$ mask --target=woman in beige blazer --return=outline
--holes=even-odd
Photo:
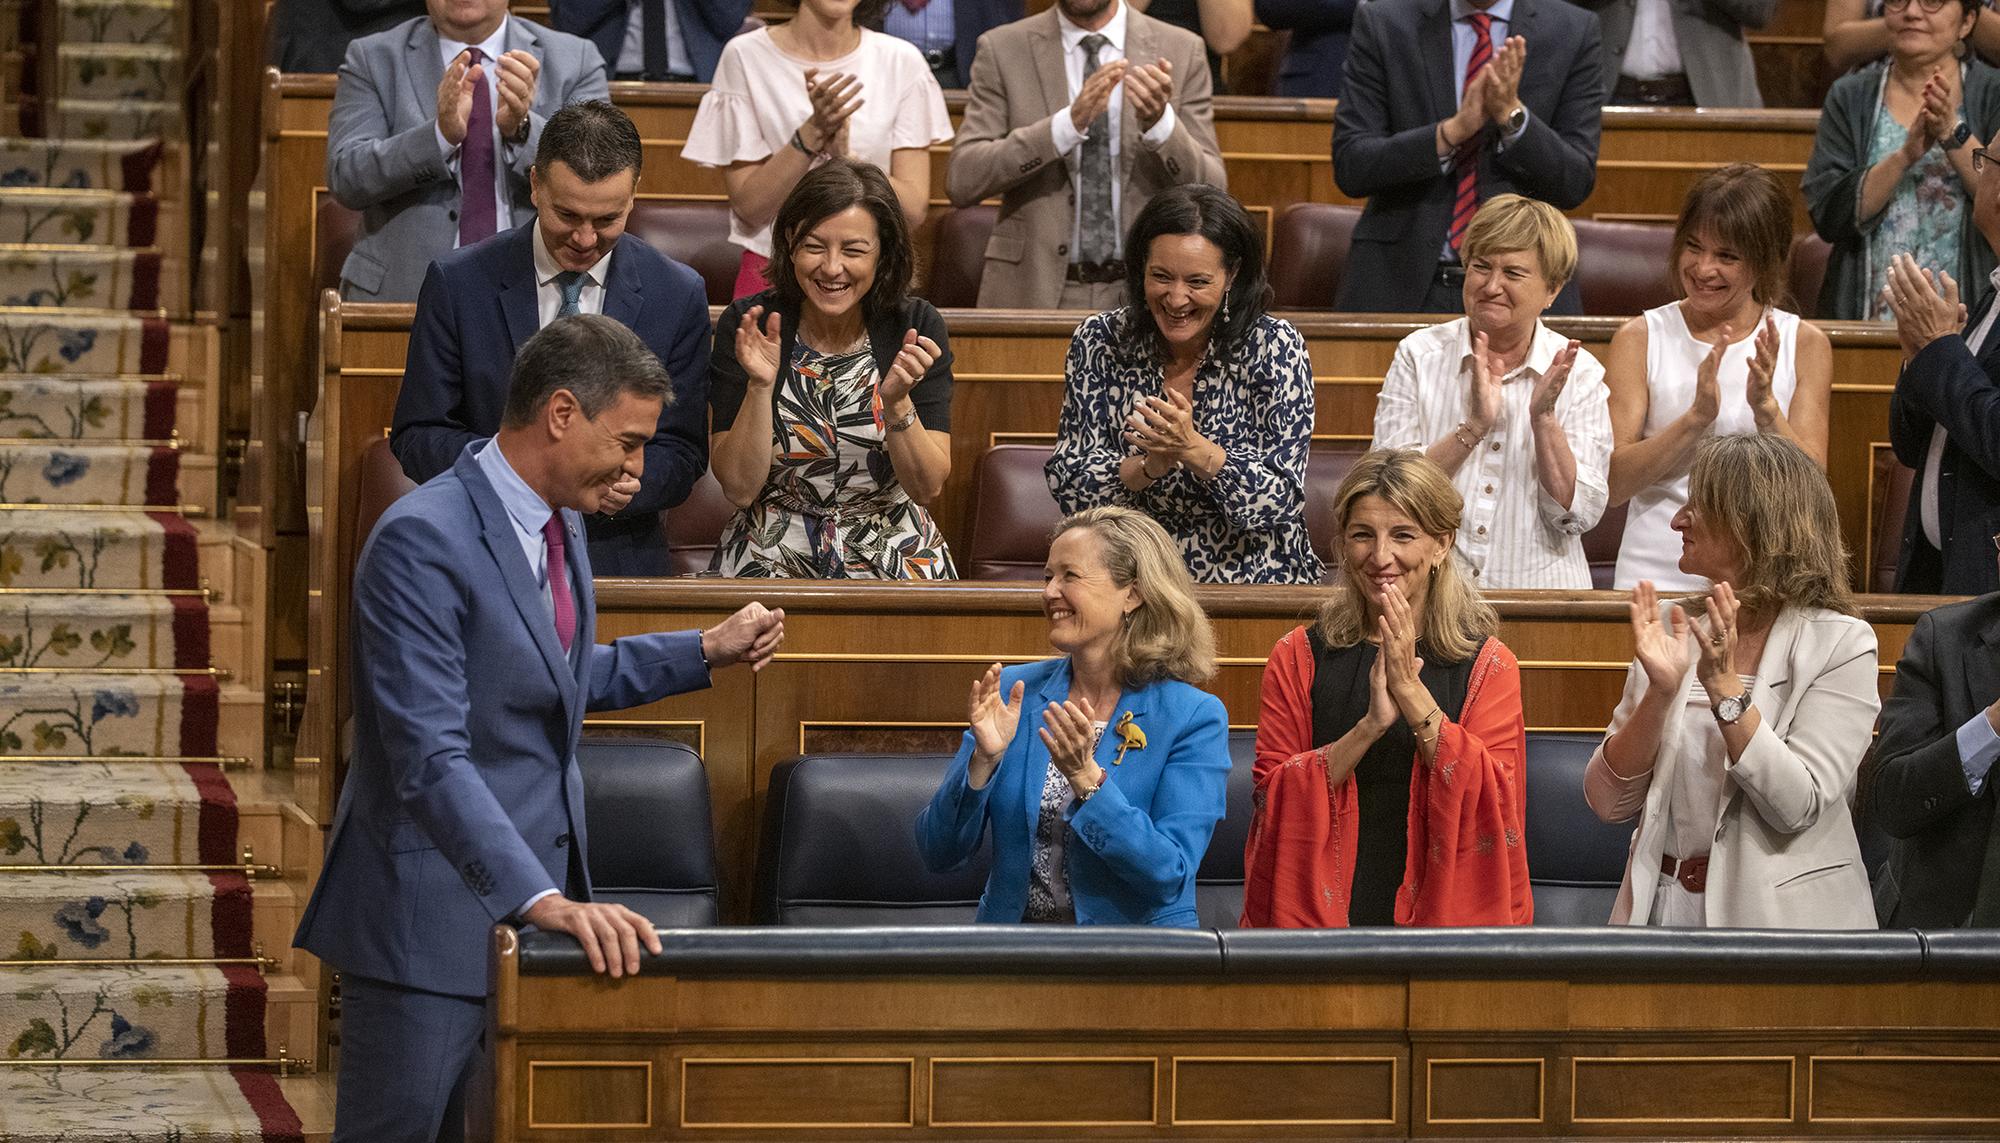
[[[1878,709],[1878,650],[1872,628],[1853,613],[1834,499],[1822,471],[1798,445],[1775,435],[1710,437],[1696,452],[1688,501],[1671,523],[1682,536],[1681,570],[1710,579],[1709,594],[1661,607],[1650,581],[1638,584],[1630,606],[1636,649],[1621,702],[1585,774],[1585,797],[1605,821],[1638,820],[1612,923],[1694,927],[1875,928],[1875,917],[1849,804]]]

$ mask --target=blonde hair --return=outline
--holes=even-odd
[[[1800,446],[1785,437],[1762,433],[1709,436],[1698,445],[1689,480],[1689,506],[1714,529],[1729,538],[1743,554],[1744,564],[1738,581],[1731,584],[1741,604],[1768,618],[1785,607],[1819,608],[1850,615],[1856,614],[1848,580],[1848,565],[1835,498],[1823,470]],[[1707,598],[1691,601],[1698,612]]]
[[[1122,687],[1135,687],[1169,679],[1195,684],[1206,682],[1216,674],[1215,643],[1210,621],[1193,596],[1193,583],[1175,542],[1149,515],[1123,507],[1101,506],[1070,514],[1051,532],[1051,540],[1073,530],[1089,531],[1099,539],[1105,566],[1115,586],[1136,588],[1140,603],[1120,628],[1111,649],[1111,661]]]
[[[1544,277],[1551,290],[1559,290],[1573,275],[1579,258],[1574,226],[1559,210],[1545,202],[1510,193],[1494,196],[1481,206],[1468,225],[1462,240],[1461,259],[1468,266],[1477,259],[1495,254],[1532,250],[1537,255]]]
[[[1355,506],[1365,496],[1378,496],[1444,546],[1445,555],[1432,572],[1422,608],[1420,642],[1449,663],[1468,660],[1498,628],[1498,616],[1460,572],[1449,551],[1462,517],[1462,499],[1442,469],[1419,451],[1374,450],[1357,459],[1335,494],[1335,514],[1343,537]],[[1352,569],[1346,569],[1318,613],[1317,630],[1328,644],[1338,647],[1352,646],[1368,636],[1365,597],[1355,584]]]

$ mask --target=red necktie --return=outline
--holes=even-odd
[[[492,235],[497,230],[494,182],[494,161],[493,123],[488,69],[483,69],[473,89],[466,134],[461,146],[460,161],[461,202],[459,224],[459,246],[469,246]],[[471,65],[480,65],[485,57],[477,47],[468,49]]]
[[[574,601],[570,590],[565,563],[566,549],[562,519],[559,511],[551,516],[543,528],[546,550],[548,577],[552,598],[555,628],[560,643],[566,654],[570,651],[575,636],[577,620]]]
[[[1449,232],[1449,244],[1454,253],[1460,249],[1465,231],[1478,207],[1479,141],[1484,127],[1461,146],[1455,160],[1458,170],[1457,192]],[[1468,17],[1475,34],[1475,40],[1467,64],[1464,88],[1470,92],[1473,78],[1490,62],[1492,54],[1490,29],[1491,17],[1489,13],[1477,12]]]

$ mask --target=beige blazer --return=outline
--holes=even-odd
[[[1779,615],[1763,650],[1750,700],[1763,719],[1741,759],[1725,768],[1723,802],[1710,855],[1705,902],[1707,925],[1719,928],[1874,929],[1877,921],[1850,809],[1856,777],[1879,708],[1877,640],[1868,622],[1829,611],[1787,609]],[[1646,924],[1667,840],[1667,803],[1675,766],[1682,763],[1683,711],[1696,674],[1691,667],[1673,703],[1651,771],[1625,780],[1612,773],[1600,746],[1586,767],[1584,796],[1598,816],[1613,823],[1638,817],[1625,875],[1610,921],[1615,924]],[[1617,734],[1647,689],[1646,675],[1635,660],[1606,737]]]
[[[1057,155],[1049,120],[1070,103],[1057,14],[1053,8],[981,35],[972,67],[968,102],[948,160],[947,189],[954,206],[969,206],[998,194],[1002,199],[999,217],[987,245],[979,300],[980,308],[1054,308],[1059,304],[1075,223],[1074,164],[1080,160],[1080,148]],[[1145,148],[1130,99],[1123,100],[1120,133],[1121,226],[1126,229],[1155,192],[1179,183],[1206,183],[1226,188],[1226,177],[1212,122],[1212,88],[1202,41],[1191,33],[1128,9],[1125,54],[1131,60],[1167,59],[1172,65],[1176,127],[1158,151]]]

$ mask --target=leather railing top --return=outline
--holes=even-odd
[[[1993,978],[2000,975],[2000,930],[1935,932],[1879,931],[1668,930],[1624,927],[1440,929],[1262,930],[1235,931],[968,925],[935,927],[810,928],[755,926],[661,931],[663,954],[645,957],[642,972],[691,977],[933,975],[987,974],[1064,976],[1141,975],[1164,979],[1235,977],[1411,978],[1522,978],[1639,981],[1815,982]],[[529,931],[520,934],[520,971],[526,975],[580,975],[590,972],[581,948],[567,935]]]

